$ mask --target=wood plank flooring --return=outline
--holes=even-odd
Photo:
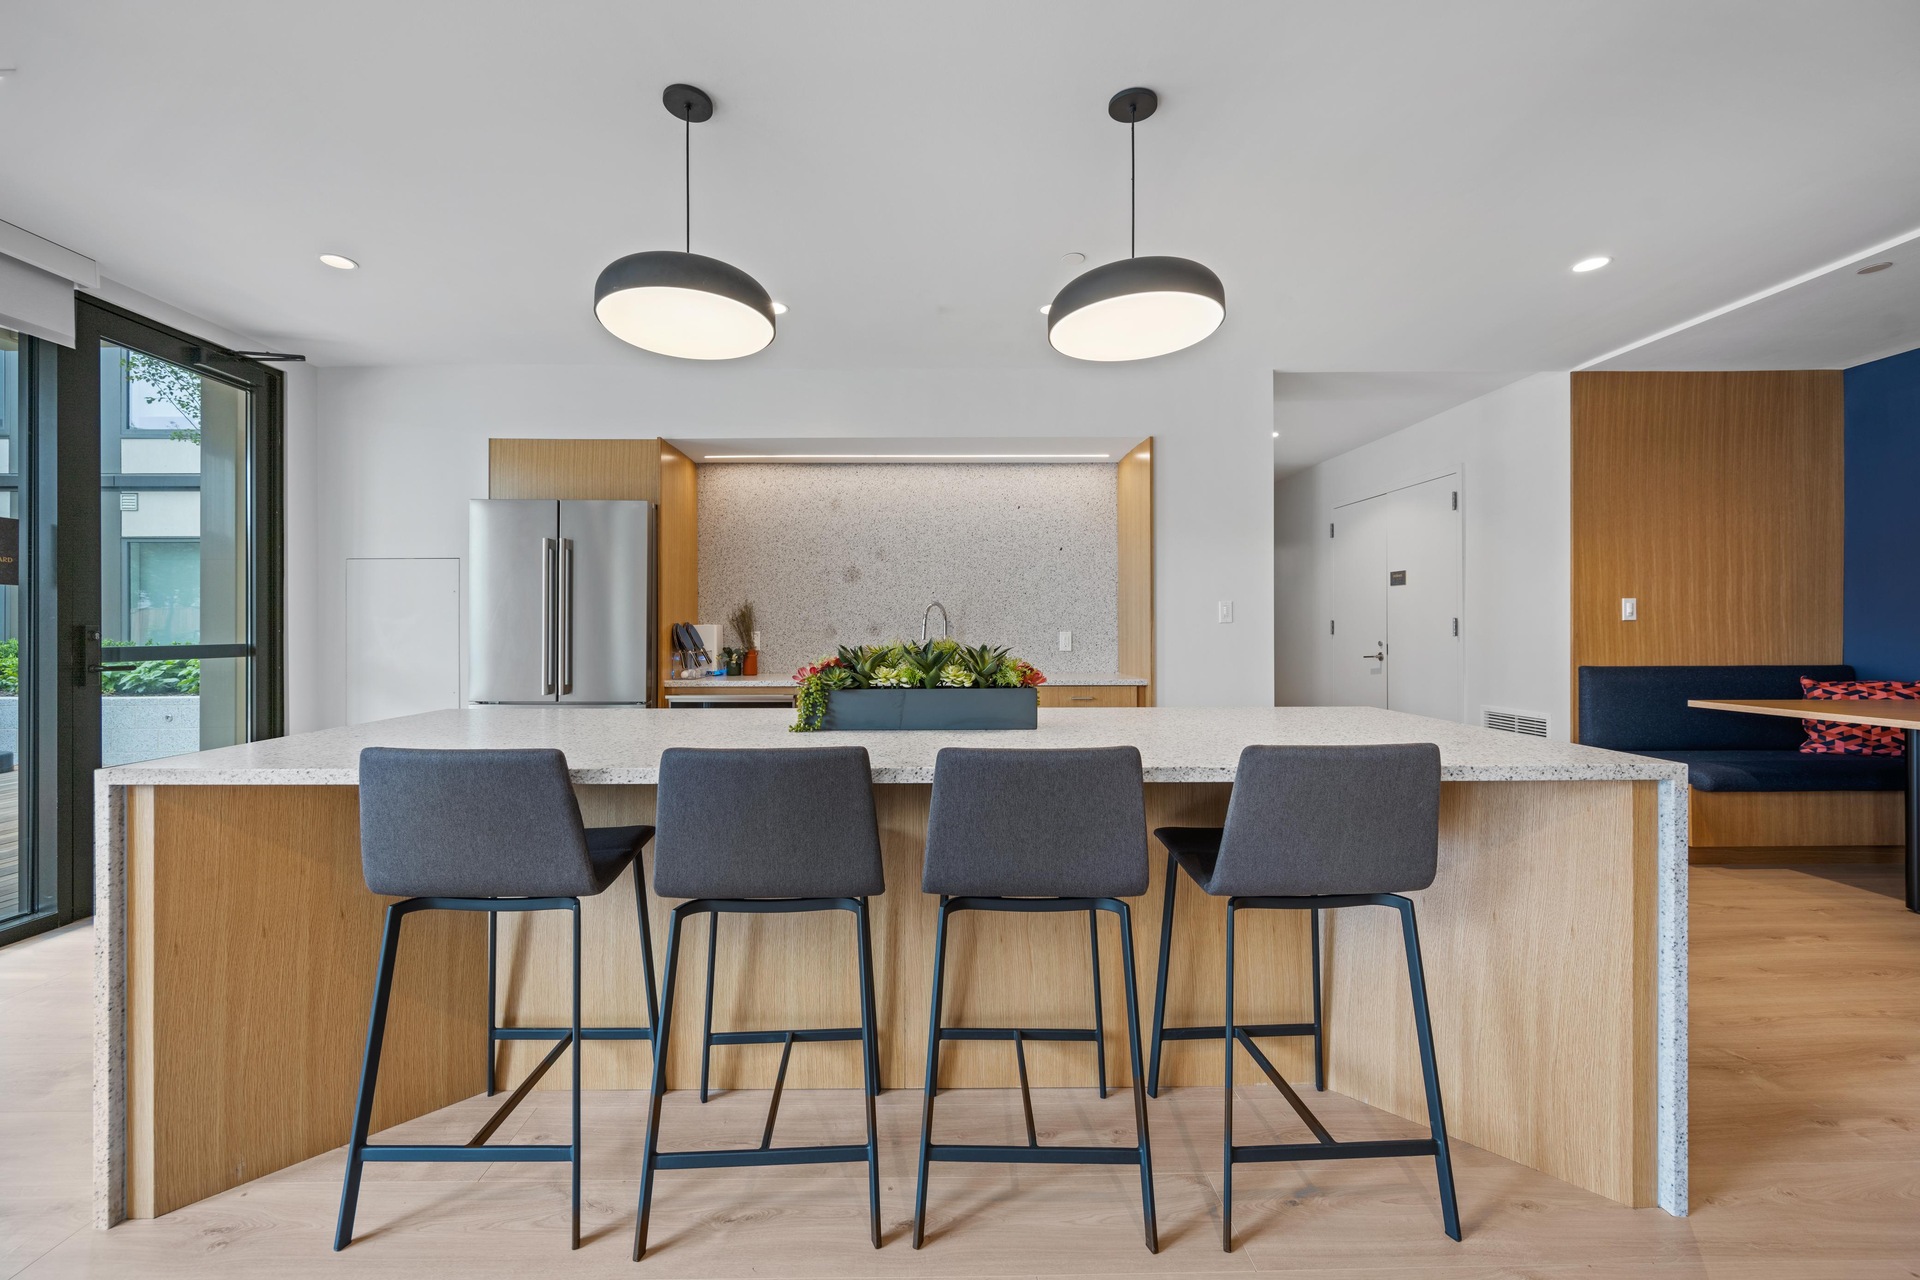
[[[1697,868],[1693,869],[1692,1217],[1622,1207],[1462,1144],[1455,1144],[1465,1243],[1441,1235],[1429,1160],[1244,1167],[1236,1172],[1237,1251],[1218,1250],[1219,1096],[1213,1089],[1177,1090],[1152,1106],[1162,1251],[1150,1257],[1140,1245],[1138,1182],[1129,1170],[936,1165],[926,1249],[908,1247],[918,1094],[900,1089],[881,1099],[885,1249],[867,1246],[861,1166],[661,1174],[654,1206],[654,1250],[639,1268],[628,1261],[645,1096],[608,1092],[587,1097],[586,1246],[567,1252],[564,1166],[385,1166],[368,1170],[360,1211],[361,1238],[343,1255],[328,1252],[342,1156],[321,1156],[158,1219],[99,1233],[87,1228],[90,934],[84,924],[0,951],[0,1277],[528,1277],[1199,1275],[1281,1272],[1308,1277],[1688,1277],[1817,1280],[1920,1276],[1920,920],[1900,907],[1894,868]],[[665,1138],[673,1147],[757,1142],[766,1093],[723,1094],[703,1109],[689,1092],[668,1099]],[[1036,1093],[1042,1141],[1125,1142],[1132,1131],[1126,1096],[1099,1101],[1089,1087]],[[936,1129],[945,1139],[1018,1140],[1017,1094],[959,1090],[940,1097]],[[861,1121],[855,1097],[832,1091],[788,1093],[775,1142],[852,1141]],[[1298,1140],[1301,1128],[1265,1085],[1241,1091],[1239,1142]],[[1408,1135],[1405,1122],[1331,1093],[1316,1101],[1337,1137]],[[566,1096],[543,1092],[529,1101],[499,1140],[564,1141]],[[427,1140],[463,1139],[489,1106],[476,1098],[395,1130]]]

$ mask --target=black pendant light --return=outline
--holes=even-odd
[[[769,294],[755,279],[729,263],[690,252],[690,124],[711,119],[713,102],[702,89],[677,83],[663,91],[663,104],[685,127],[686,239],[684,251],[647,251],[622,257],[602,270],[595,285],[595,314],[605,328],[623,341],[649,351],[681,358],[711,360],[738,358],[763,350],[775,338],[775,310]]]
[[[1132,127],[1154,114],[1158,96],[1150,89],[1135,87],[1114,95],[1107,108],[1111,118],[1129,126],[1130,176],[1130,257],[1090,269],[1063,287],[1048,310],[1048,338],[1054,349],[1074,358],[1096,361],[1130,361],[1162,355],[1196,344],[1212,334],[1224,319],[1224,285],[1210,269],[1191,259],[1167,256],[1134,257],[1137,221],[1133,191],[1136,174]]]

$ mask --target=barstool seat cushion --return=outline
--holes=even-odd
[[[611,885],[629,863],[639,856],[646,843],[652,839],[655,828],[645,825],[619,827],[587,828],[585,832],[588,856],[596,882],[602,890]]]
[[[1154,829],[1154,836],[1174,857],[1182,869],[1202,888],[1211,880],[1218,858],[1223,832],[1223,828],[1200,828],[1166,827]]]

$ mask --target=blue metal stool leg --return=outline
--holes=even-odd
[[[633,1261],[640,1261],[645,1252],[649,1222],[652,1185],[658,1162],[660,1121],[665,1088],[665,1072],[678,964],[682,910],[677,907],[670,918],[659,1022],[655,1026],[647,1129],[645,1134],[636,1226],[632,1257]]]
[[[1161,920],[1154,1014],[1150,1051],[1151,1055],[1147,1081],[1148,1096],[1157,1098],[1159,1090],[1166,1003],[1178,868],[1176,858],[1170,851],[1167,858]]]
[[[363,1064],[333,1248],[340,1251],[351,1241],[363,1166],[363,1154],[368,1144],[377,1079],[402,924],[406,914],[404,903],[395,903],[388,907],[363,1060]]]
[[[1430,1021],[1429,1010],[1413,902],[1402,898],[1397,905],[1400,912],[1409,972],[1412,1000],[1431,1132],[1435,1148],[1436,1173],[1446,1234],[1456,1242],[1462,1238]]]
[[[487,1029],[486,1050],[486,1096],[493,1097],[497,1092],[497,1043],[494,1033],[497,1028],[497,937],[498,914],[489,912],[487,916]]]
[[[1097,1076],[1099,1097],[1104,1100],[1108,1094],[1104,1039],[1104,1026],[1102,1006],[1102,984],[1098,932],[1098,910],[1088,910],[1093,994],[1094,1044],[1096,1051]]]
[[[643,976],[647,1006],[647,1024],[650,1031],[658,1022],[658,1005],[655,970],[651,939],[650,917],[647,904],[642,849],[633,859],[634,888],[638,928],[642,948]]]
[[[1135,972],[1131,959],[1134,953],[1129,909],[1123,901],[1118,912],[1121,934],[1121,954],[1128,961],[1122,965],[1124,971],[1130,1069],[1135,1108],[1146,1246],[1151,1253],[1158,1253],[1157,1221],[1141,1045]]]
[[[1235,930],[1236,908],[1230,899],[1227,908],[1225,944],[1223,1107],[1224,1112],[1221,1223],[1221,1245],[1223,1252],[1232,1252],[1233,1107],[1235,1028]]]
[[[581,980],[582,958],[581,913],[576,899],[571,914],[572,929],[571,1056],[571,1248],[578,1250],[580,1241],[581,1179],[582,1174],[581,1101],[583,1045],[581,1035]]]
[[[1313,1043],[1316,1091],[1325,1091],[1325,1069],[1320,910],[1315,908],[1310,911],[1312,1001]]]
[[[710,913],[708,917],[708,942],[699,1098],[702,1105],[709,1100],[709,1078],[712,1042],[712,1022],[718,924],[719,913]]]
[[[862,1003],[862,1033],[867,1133],[867,1154],[870,1208],[870,1236],[873,1247],[877,1249],[882,1245],[876,1102],[878,1084],[875,1007],[870,922],[867,899],[860,899],[856,919]]]
[[[919,1250],[923,1244],[934,1103],[937,1088],[941,1027],[946,933],[950,911],[949,901],[943,897],[937,918],[932,993],[929,1016],[929,1034],[918,1165],[912,1247]]]

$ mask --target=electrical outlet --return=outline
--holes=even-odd
[[[1637,620],[1637,598],[1621,598],[1621,620],[1626,621]]]
[[[1229,600],[1218,601],[1218,623],[1229,624],[1233,622],[1233,602]]]
[[[1072,639],[1070,630],[1061,630],[1058,634],[1058,649],[1063,652],[1070,651],[1072,647]]]

